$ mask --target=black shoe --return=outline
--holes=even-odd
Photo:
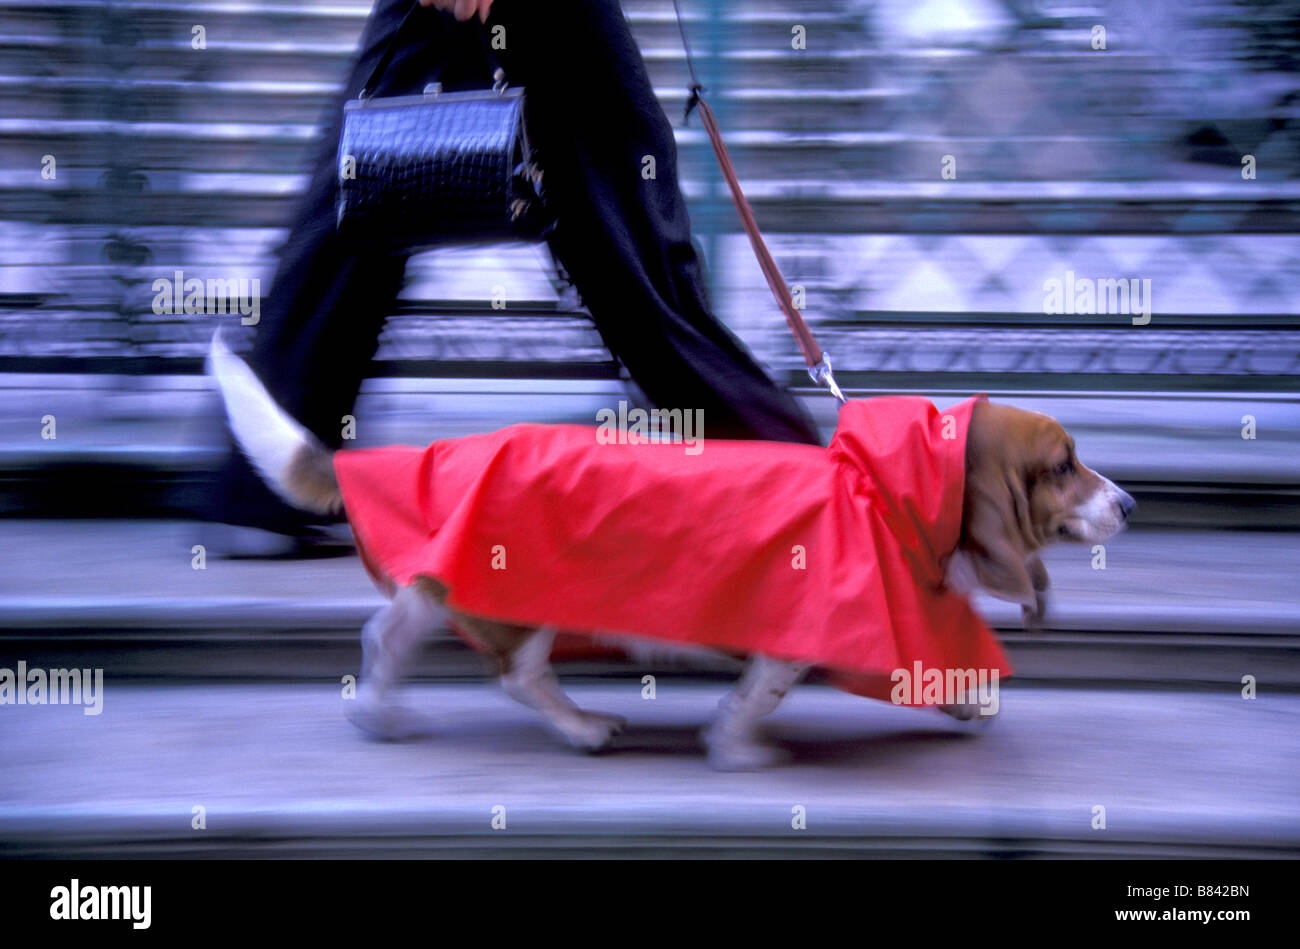
[[[207,523],[202,531],[203,543],[209,555],[221,559],[311,559],[352,555],[356,552],[350,530],[346,524],[312,525],[296,529],[291,533],[282,533],[262,528],[220,523]]]

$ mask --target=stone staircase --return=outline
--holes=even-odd
[[[957,29],[923,4],[751,0],[728,4],[686,3],[689,37],[747,192],[789,282],[803,288],[807,316],[851,390],[1099,395],[1077,418],[1107,417],[1118,400],[1127,421],[1105,443],[1122,446],[1139,433],[1187,452],[1187,464],[1138,466],[1135,480],[1188,495],[1215,486],[1281,492],[1274,455],[1295,447],[1300,303],[1300,191],[1295,86],[1286,76],[1291,36],[1279,14],[1234,19],[1234,4],[1182,12],[1177,4],[1020,4]],[[159,277],[260,278],[264,289],[319,121],[348,63],[370,4],[353,0],[269,4],[0,0],[0,371],[8,403],[0,413],[0,449],[39,482],[40,458],[183,465],[209,451],[176,408],[211,411],[206,396],[187,401],[215,318],[152,313],[152,282]],[[375,430],[432,437],[433,404],[485,428],[519,419],[570,420],[570,388],[615,392],[618,371],[542,245],[444,248],[416,255],[376,356],[375,375],[412,384],[376,398]],[[806,387],[806,375],[739,230],[698,122],[681,123],[688,74],[669,3],[633,0],[623,5],[680,142],[684,186],[709,264],[719,313],[787,385]],[[1219,428],[1201,439],[1178,414],[1186,400],[1228,393],[1277,421],[1253,471],[1225,461],[1216,478],[1203,461]],[[1126,316],[1044,314],[1044,283],[1070,272],[1089,277],[1151,279],[1152,320],[1138,327]],[[69,407],[85,436],[55,445],[33,443],[34,422],[53,404]],[[1224,42],[1202,50],[1193,70],[1181,52],[1213,28]],[[481,288],[505,286],[509,307],[493,311]],[[1108,24],[1108,49],[1090,48],[1093,24]],[[1257,178],[1242,179],[1240,155],[1257,159]],[[41,177],[43,156],[55,157],[57,177]],[[806,49],[791,47],[794,26],[806,29]],[[484,388],[502,399],[470,410]],[[194,26],[204,27],[205,49],[192,48]],[[940,175],[946,155],[955,159],[956,178]]]
[[[1300,184],[1293,178],[1298,134],[1276,74],[1237,77],[1252,110],[1193,119],[1168,104],[1169,92],[1146,75],[1169,64],[1170,51],[1133,29],[1135,15],[1102,3],[995,18],[978,34],[926,45],[916,38],[917,19],[849,2],[831,8],[802,0],[749,0],[720,13],[705,3],[689,4],[688,29],[749,194],[792,282],[807,288],[809,316],[833,335],[843,370],[880,374],[880,321],[913,323],[915,313],[944,313],[955,323],[980,327],[1001,313],[1022,314],[1032,324],[1095,346],[1097,326],[1056,325],[1041,315],[1039,270],[1136,270],[1166,285],[1158,321],[1206,312],[1245,334],[1295,318],[1298,305],[1290,296]],[[160,357],[187,373],[210,327],[202,321],[155,318],[149,308],[151,279],[181,267],[229,278],[267,272],[321,115],[348,62],[369,7],[365,2],[266,4],[9,0],[0,4],[0,274],[0,368],[31,368],[12,359]],[[477,298],[456,298],[429,253],[417,257],[392,334],[404,344],[379,356],[385,362],[471,362],[483,336],[517,341],[525,364],[559,326],[577,364],[592,362],[594,337],[574,333],[573,301],[558,297],[545,255],[525,255],[525,270],[492,248],[473,257],[473,266],[513,280],[518,308],[504,334]],[[763,288],[742,247],[698,123],[679,129],[684,183],[718,272],[722,312],[774,366],[797,369],[775,310],[750,294]],[[637,0],[624,5],[666,109],[679,126],[687,75],[671,6]],[[1296,369],[1220,359],[1226,375],[1259,376],[1271,386]],[[1294,337],[1240,335],[1238,349],[1300,355]],[[1259,151],[1260,172],[1253,182],[1216,163],[1237,151]],[[1183,141],[1201,123],[1236,137],[1198,150]],[[1089,27],[1096,20],[1112,23],[1108,50],[1090,49]],[[917,367],[922,385],[957,369],[942,363]],[[1145,334],[1167,349],[1186,344],[1158,326]],[[1265,49],[1285,49],[1284,36],[1256,30]],[[41,179],[41,157],[54,155],[59,176]],[[956,180],[939,177],[943,155],[956,158]],[[969,351],[968,339],[941,337],[953,354]],[[793,25],[806,29],[806,49],[791,48]],[[1158,366],[1146,374],[1166,383],[1179,369]],[[1198,285],[1179,277],[1190,268],[1210,271]],[[1069,367],[1038,372],[1069,385]],[[191,47],[194,26],[204,27],[205,49]],[[1035,352],[1044,344],[1028,335],[1020,350]]]

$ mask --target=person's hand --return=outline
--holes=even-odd
[[[481,22],[485,22],[492,4],[494,0],[417,0],[423,8],[432,6],[441,11],[451,13],[460,21],[466,21],[477,13]]]

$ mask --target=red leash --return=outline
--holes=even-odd
[[[811,331],[795,306],[788,287],[761,234],[752,209],[744,195],[712,110],[702,97],[704,88],[697,79],[677,0],[673,1],[691,80],[690,94],[684,115],[689,120],[690,113],[698,106],[702,120],[744,229],[773,296],[784,315],[787,323],[803,354],[812,380],[819,385],[824,385],[841,403],[846,401],[834,378],[830,358],[818,345]]]

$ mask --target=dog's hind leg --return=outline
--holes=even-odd
[[[396,703],[395,693],[402,671],[416,647],[446,618],[446,612],[419,582],[398,590],[393,599],[366,623],[361,634],[363,654],[362,670],[357,697],[345,703],[347,716],[355,725],[374,737],[391,740],[429,732],[430,723],[427,718]]]
[[[584,711],[576,706],[559,687],[558,679],[550,663],[550,654],[556,630],[544,627],[524,636],[511,650],[497,649],[502,669],[500,681],[505,691],[517,701],[537,711],[574,746],[589,751],[602,750],[625,726],[625,721],[619,717]]]
[[[760,655],[754,655],[734,690],[721,701],[718,719],[705,729],[703,736],[710,764],[717,769],[726,771],[755,770],[777,763],[785,757],[780,749],[765,744],[757,737],[756,727],[758,720],[776,709],[790,688],[794,686],[807,670],[809,666],[791,664]]]

